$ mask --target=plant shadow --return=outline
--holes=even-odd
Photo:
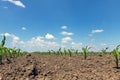
[[[114,67],[112,68],[119,69],[120,69],[120,67]]]

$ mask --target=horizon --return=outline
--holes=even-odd
[[[119,6],[120,1],[118,0],[91,0],[93,1],[87,0],[75,0],[77,1],[69,0],[50,0],[52,1],[46,0],[35,0],[37,1],[31,0],[32,1],[24,0],[0,0],[0,21],[1,19],[0,26],[0,40],[2,39],[2,35],[5,34],[7,38],[5,46],[10,47],[14,47],[22,49],[22,50],[30,52],[39,51],[57,50],[60,48],[72,48],[77,49],[81,52],[81,48],[87,46],[87,45],[93,47],[92,51],[102,51],[100,50],[106,47],[110,47],[108,51],[112,51],[119,43],[120,45],[120,38],[118,34],[120,33],[120,22],[120,13],[119,9],[120,5]]]

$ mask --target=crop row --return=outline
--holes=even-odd
[[[82,54],[84,55],[84,59],[87,59],[88,54],[92,53],[93,55],[94,52],[89,52],[89,51],[92,47],[87,46],[82,48],[82,52],[78,52],[80,51],[73,49],[69,49],[63,48],[65,49],[60,48],[56,51],[52,50],[48,50],[48,52],[33,52],[36,53],[43,54],[47,54],[52,55],[50,54],[61,55],[69,55],[71,58],[71,56],[77,54],[75,55],[83,53]],[[13,57],[21,56],[27,54],[27,52],[24,52],[20,49],[12,48],[8,48],[4,46],[5,44],[6,39],[5,35],[4,35],[0,45],[0,64],[2,64],[2,61],[3,57],[8,58],[6,59]],[[119,64],[118,66],[119,60],[119,53],[120,55],[119,51],[120,45],[119,45],[111,52],[107,52],[108,48],[108,47],[105,48],[100,51],[102,52],[98,52],[96,53],[95,51],[96,54],[99,53],[102,54],[100,53],[105,54],[110,53],[111,54],[112,53],[113,54],[115,58],[116,68],[119,68]]]
[[[7,58],[8,61],[10,59],[8,58],[14,57],[21,56],[26,54],[26,52],[24,52],[20,49],[12,48],[8,48],[3,45],[5,45],[6,37],[4,35],[0,45],[0,64],[2,64],[2,62],[3,58]]]

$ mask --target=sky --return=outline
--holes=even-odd
[[[5,47],[15,47],[20,48],[23,50],[31,52],[34,51],[41,51],[56,50],[60,48],[72,48],[76,49],[81,50],[81,48],[87,46],[87,45],[93,47],[92,51],[99,51],[105,47],[109,47],[110,52],[114,48],[119,44],[120,44],[120,35],[119,37],[120,31],[120,5],[120,0],[0,0],[0,40],[2,40],[2,34],[6,35],[7,38]]]

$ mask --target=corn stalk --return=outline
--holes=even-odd
[[[1,40],[1,45],[0,46],[4,47],[6,39],[6,36],[4,34],[2,41]]]
[[[119,51],[118,50],[120,46],[119,44],[113,51],[113,54],[115,58],[116,67],[118,70],[119,66]]]
[[[4,35],[0,45],[0,64],[2,64],[2,58],[4,52],[5,54],[5,47],[4,47],[6,39],[5,35]]]
[[[82,50],[84,55],[84,59],[86,59],[87,58],[88,50],[92,48],[88,46],[85,47],[83,47]]]
[[[107,47],[105,48],[104,48],[101,50],[103,54],[106,54],[108,49],[110,48]]]
[[[6,39],[5,35],[3,35],[3,38],[0,44],[0,64],[2,64],[2,61],[3,57],[7,58],[7,60],[9,60],[8,57],[11,58],[9,57],[14,57],[22,55],[25,55],[26,53],[27,52],[22,52],[21,49],[11,48],[4,47]]]

